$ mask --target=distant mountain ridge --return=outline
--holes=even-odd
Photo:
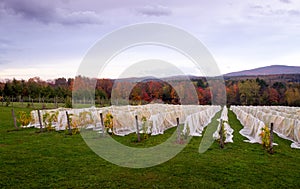
[[[273,65],[269,66],[263,67],[247,70],[241,71],[229,73],[225,74],[224,76],[228,77],[241,76],[260,76],[269,75],[288,74],[300,74],[300,66],[295,66],[277,65]]]

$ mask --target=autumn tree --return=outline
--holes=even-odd
[[[269,104],[272,105],[278,105],[280,97],[279,94],[276,89],[272,88],[268,88],[269,100]]]
[[[286,105],[286,100],[285,96],[286,98],[285,92],[286,94],[286,85],[284,83],[280,82],[276,82],[272,85],[272,89],[273,88],[278,92],[279,96],[279,102],[277,102],[281,105]]]
[[[231,105],[235,105],[239,104],[240,100],[239,102],[239,91],[238,84],[234,83],[236,84],[228,85],[226,88],[227,100],[227,104]]]
[[[259,101],[259,93],[260,87],[258,83],[254,80],[245,80],[247,81],[242,81],[238,84],[240,96],[241,103],[244,105],[257,105]]]
[[[300,85],[296,86],[298,87],[293,86],[295,87],[292,86],[288,88],[285,94],[288,105],[293,106],[300,106]]]

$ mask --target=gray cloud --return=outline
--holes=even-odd
[[[250,5],[251,10],[252,9],[259,10],[259,9],[263,9],[263,6],[259,5]]]
[[[58,9],[57,12],[57,16],[56,18],[57,22],[64,24],[70,25],[77,24],[102,24],[102,21],[97,13],[93,11],[77,11],[69,12],[63,9]]]
[[[278,9],[274,10],[270,10],[268,14],[270,15],[283,16],[300,16],[300,10],[292,9]]]
[[[288,13],[289,15],[294,16],[300,16],[300,10],[289,10]]]
[[[41,21],[39,22],[49,23],[55,16],[55,8],[50,4],[46,4],[41,1],[40,3],[33,0],[28,1],[16,0],[3,0],[2,2],[5,10],[8,14],[13,14],[21,16],[27,19],[31,19]]]
[[[291,3],[291,1],[289,0],[279,0],[280,2],[285,3]]]
[[[102,23],[101,19],[97,13],[93,11],[73,11],[56,7],[60,3],[50,3],[45,1],[31,0],[25,0],[27,1],[19,0],[1,0],[2,6],[7,14],[12,14],[20,16],[26,19],[35,20],[39,22],[48,24],[49,23],[56,23],[69,25],[84,24],[98,24]]]
[[[0,44],[11,44],[13,42],[7,39],[0,38]]]
[[[172,14],[172,11],[166,7],[160,5],[157,5],[153,6],[147,6],[140,8],[137,9],[137,12],[140,14],[148,16],[168,16]]]
[[[263,6],[259,5],[250,5],[249,8],[250,8],[252,13],[254,13],[259,16],[277,16],[281,17],[288,16],[300,16],[300,10],[294,9],[279,9],[274,8],[270,5]]]

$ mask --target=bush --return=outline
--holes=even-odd
[[[70,97],[68,96],[65,101],[65,107],[68,108],[72,108],[72,101]]]
[[[17,122],[20,123],[21,126],[26,126],[30,123],[32,119],[30,114],[25,112],[26,111],[22,111],[18,112],[18,117]]]
[[[6,106],[7,108],[10,104],[10,98],[6,97]]]

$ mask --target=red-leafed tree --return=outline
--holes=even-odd
[[[279,94],[276,89],[272,88],[269,88],[268,91],[269,97],[269,101],[271,105],[277,105],[279,102]]]

